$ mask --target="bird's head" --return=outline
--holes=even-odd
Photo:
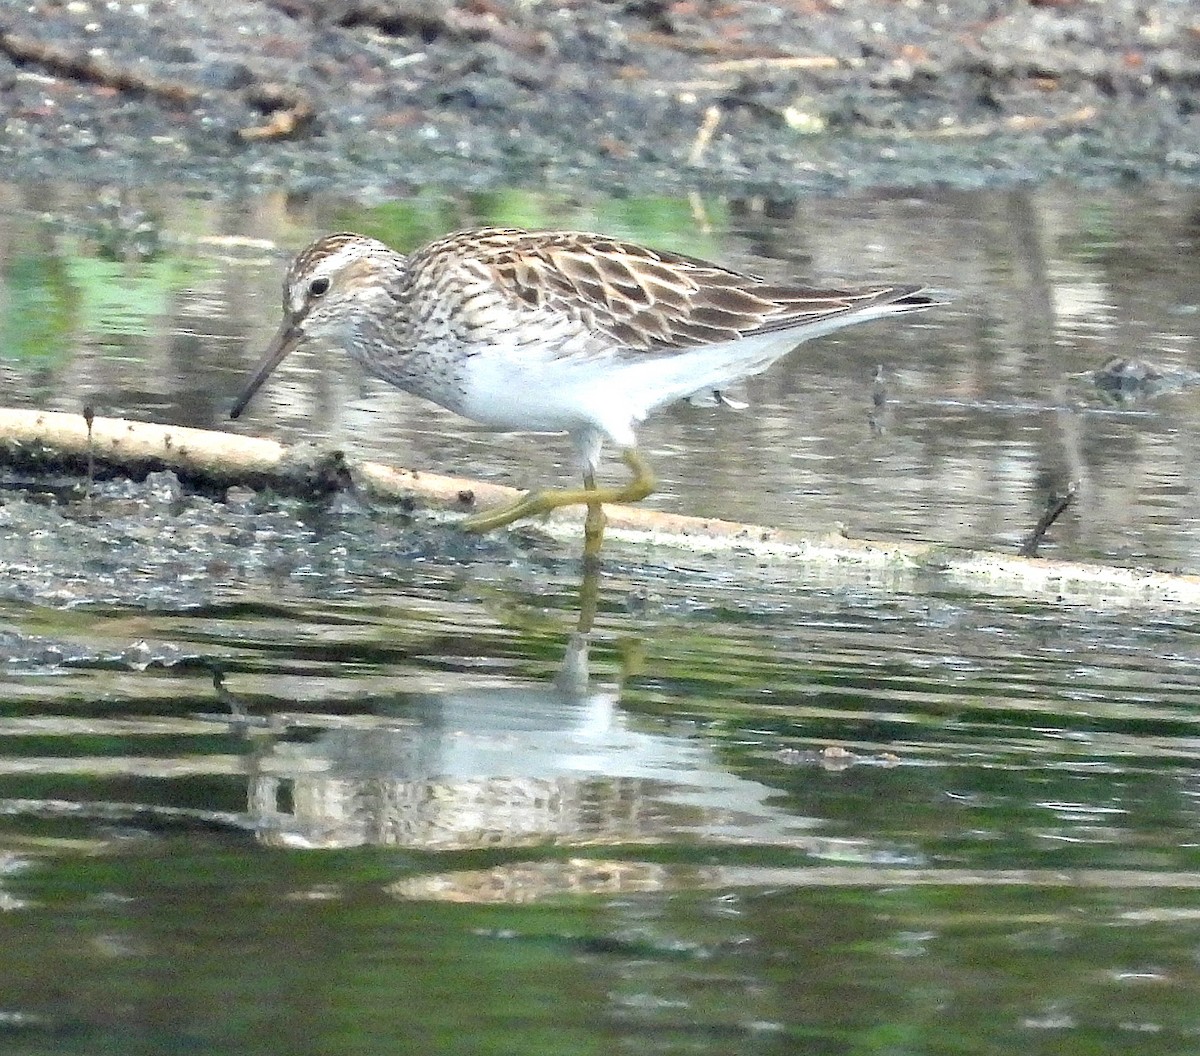
[[[236,419],[269,376],[290,353],[304,343],[314,341],[343,346],[353,354],[356,350],[362,317],[382,298],[386,298],[403,266],[405,259],[377,240],[348,232],[324,236],[299,253],[288,268],[283,285],[283,318],[279,328],[229,415]]]

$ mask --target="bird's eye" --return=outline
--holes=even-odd
[[[323,295],[328,291],[330,284],[329,278],[322,277],[313,280],[309,285],[308,292],[311,297],[319,297]]]

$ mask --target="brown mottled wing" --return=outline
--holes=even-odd
[[[894,302],[898,311],[916,310],[934,303],[914,286],[876,285],[845,289],[821,289],[781,285],[679,254],[650,249],[601,235],[571,232],[531,232],[515,229],[486,229],[451,236],[428,248],[468,254],[490,269],[500,287],[510,292],[514,304],[565,313],[630,350],[651,352],[677,350],[796,327]]]

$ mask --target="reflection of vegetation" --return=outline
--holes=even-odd
[[[0,287],[4,291],[0,303],[0,358],[43,367],[58,364],[65,358],[69,344],[68,335],[78,315],[80,295],[63,260],[50,254],[31,252],[11,258],[0,274]]]
[[[1114,214],[1109,202],[1092,201],[1078,203],[1076,218],[1069,231],[1063,233],[1058,240],[1055,250],[1062,258],[1084,264],[1102,263],[1118,250],[1121,242],[1114,221]]]
[[[423,194],[401,201],[388,202],[373,207],[345,209],[335,213],[333,226],[377,238],[400,251],[407,251],[448,231],[464,225],[457,207],[445,197]]]
[[[72,255],[65,260],[67,273],[80,292],[79,324],[86,332],[97,335],[130,335],[146,333],[150,323],[167,316],[178,293],[193,283],[198,264],[194,261],[166,256],[154,261],[130,265],[115,261]]]
[[[157,259],[163,253],[162,220],[160,216],[141,207],[123,188],[105,187],[100,190],[98,203],[91,211],[91,234],[97,245],[98,255],[106,260],[130,262]]]
[[[409,250],[451,230],[486,225],[521,227],[534,229],[567,228],[595,230],[701,256],[715,256],[720,253],[715,236],[701,231],[690,202],[663,198],[613,199],[582,204],[558,200],[541,193],[512,190],[476,195],[464,207],[439,196],[425,195],[399,202],[392,202],[361,209],[348,209],[337,214],[337,226],[378,238],[401,251]],[[724,230],[727,222],[723,213],[715,212],[707,219],[715,231]]]
[[[10,259],[0,273],[0,357],[40,368],[62,365],[69,357],[73,339],[81,333],[97,336],[145,334],[154,322],[168,315],[179,292],[195,282],[196,269],[210,266],[178,257],[163,257],[150,263],[128,264],[99,258],[70,249],[37,247]]]
[[[703,230],[691,202],[665,198],[630,198],[605,200],[595,211],[596,226],[604,230],[634,238],[647,244],[705,257],[719,257],[721,244],[713,232],[728,230],[729,222],[723,206],[711,204]]]

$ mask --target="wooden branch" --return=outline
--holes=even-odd
[[[307,93],[293,85],[266,83],[249,87],[244,93],[247,102],[268,116],[261,125],[244,127],[238,130],[238,137],[244,141],[257,141],[290,138],[304,131],[314,121],[316,110]]]
[[[1091,123],[1098,115],[1097,108],[1086,106],[1070,112],[1055,116],[1031,115],[1011,115],[1000,120],[969,125],[953,125],[943,128],[913,132],[908,138],[948,139],[953,138],[986,137],[1002,134],[1019,134],[1050,131]],[[889,135],[893,134],[893,130],[882,130]]]
[[[882,588],[924,593],[932,586],[998,596],[1036,597],[1053,603],[1200,609],[1200,576],[975,552],[922,543],[865,541],[835,536],[818,540],[771,527],[673,514],[642,507],[608,506],[608,534],[613,541],[795,563],[797,578],[842,583],[872,582]],[[0,462],[29,469],[74,469],[83,475],[90,455],[99,469],[138,475],[169,468],[189,480],[220,488],[236,483],[316,496],[352,483],[371,497],[437,510],[470,511],[513,501],[519,492],[495,484],[349,460],[341,452],[305,444],[288,447],[271,440],[228,433],[96,417],[89,426],[83,414],[0,408]],[[537,526],[546,534],[575,543],[580,540],[581,510],[560,510]]]
[[[57,75],[127,93],[155,98],[174,106],[185,107],[199,102],[204,96],[201,89],[177,80],[159,77],[136,64],[124,65],[109,57],[92,55],[83,50],[43,41],[13,32],[0,24],[0,51],[19,65],[38,65]],[[316,109],[307,93],[297,86],[271,83],[258,83],[247,87],[241,93],[246,104],[267,116],[263,123],[238,129],[238,136],[243,142],[289,138],[304,132],[314,120]]]
[[[797,70],[824,70],[841,68],[843,60],[831,55],[818,55],[816,56],[783,56],[738,58],[712,62],[702,64],[700,68],[711,72],[764,74],[771,72]]]
[[[56,74],[122,91],[151,96],[179,106],[192,104],[202,96],[200,90],[178,81],[156,77],[143,70],[125,67],[107,57],[91,55],[84,48],[70,48],[22,35],[0,26],[0,50],[18,65],[33,64],[41,66]]]
[[[120,419],[94,417],[90,428],[86,415],[0,407],[0,460],[8,464],[34,469],[57,466],[77,466],[91,455],[98,466],[122,468],[132,475],[167,468],[222,484],[270,476],[280,471],[286,448],[274,441],[196,429],[157,425]]]

